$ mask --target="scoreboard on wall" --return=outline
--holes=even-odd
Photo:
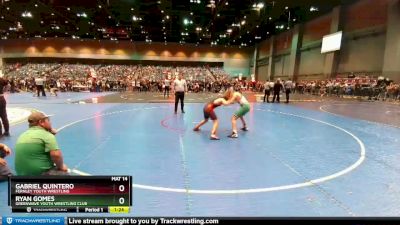
[[[10,177],[8,203],[12,207],[12,212],[51,213],[64,213],[68,212],[77,213],[128,213],[132,204],[132,190],[131,188],[132,176],[64,176],[28,177],[19,176],[17,177]]]

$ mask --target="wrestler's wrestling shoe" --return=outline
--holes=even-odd
[[[212,140],[220,140],[220,138],[219,137],[215,135],[211,135],[210,138]]]
[[[246,127],[241,128],[242,131],[248,131],[250,130]]]
[[[233,131],[231,135],[228,135],[229,138],[238,138],[238,134],[234,132]]]

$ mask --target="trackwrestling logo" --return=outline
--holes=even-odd
[[[63,217],[3,217],[2,220],[2,224],[5,225],[64,225],[65,218]]]

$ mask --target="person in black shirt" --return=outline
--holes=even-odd
[[[274,84],[273,91],[274,91],[273,96],[272,102],[274,103],[275,101],[276,98],[278,103],[280,102],[280,92],[283,88],[283,86],[280,81],[280,79],[277,79],[276,83]]]
[[[8,84],[8,80],[4,79],[2,76],[2,74],[0,74],[0,115],[1,121],[4,127],[4,134],[2,131],[2,127],[0,123],[0,136],[4,135],[5,136],[10,136],[9,129],[9,123],[6,110],[6,101],[4,97],[4,91],[3,93],[4,87]]]

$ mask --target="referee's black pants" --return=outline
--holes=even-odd
[[[278,103],[280,102],[280,91],[274,91],[273,96],[272,102],[274,103],[275,101],[276,98]]]
[[[181,111],[184,112],[184,92],[175,92],[175,114],[177,111],[178,103],[180,100],[181,104]]]
[[[44,89],[44,85],[36,85],[37,89],[37,97],[41,96],[40,95],[40,91],[42,94],[42,96],[46,96],[45,90]]]

